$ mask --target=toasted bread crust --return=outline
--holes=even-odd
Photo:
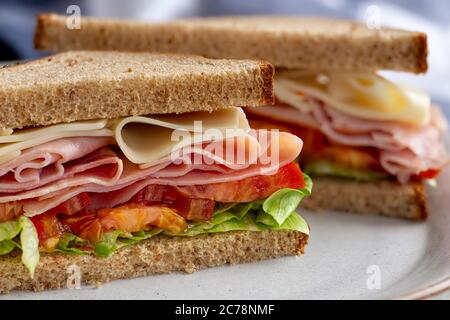
[[[31,126],[39,126],[83,120],[104,118],[108,119],[133,115],[180,113],[199,111],[210,111],[235,106],[255,106],[273,102],[273,66],[266,62],[245,60],[212,60],[197,56],[181,55],[166,55],[141,53],[74,51],[0,69],[0,128],[16,129]]]
[[[147,23],[123,20],[101,19],[82,17],[80,30],[70,30],[66,28],[66,17],[52,14],[38,16],[35,37],[35,47],[41,50],[60,51],[78,49],[187,53],[201,55],[212,58],[243,58],[268,60],[277,67],[306,69],[315,71],[328,70],[362,71],[393,70],[423,73],[427,71],[427,35],[421,32],[412,32],[388,28],[372,29],[363,24],[350,21],[322,18],[261,16],[247,17],[220,17],[183,19],[164,23]]]
[[[34,279],[30,278],[28,272],[22,264],[18,255],[0,256],[0,293],[6,293],[12,290],[30,290],[39,291],[66,287],[71,266],[77,266],[81,274],[81,281],[86,284],[92,284],[119,279],[133,278],[142,276],[180,271],[190,273],[205,268],[231,264],[245,263],[291,255],[301,255],[308,240],[307,235],[294,231],[268,231],[258,232],[238,231],[191,237],[175,237],[157,236],[120,250],[107,259],[99,259],[92,255],[84,256],[56,253],[42,254]]]
[[[403,186],[394,180],[386,180],[375,182],[363,182],[350,179],[346,179],[330,177],[314,177],[314,191],[311,196],[304,199],[301,204],[302,208],[315,211],[326,210],[332,210],[362,214],[376,214],[413,220],[425,220],[428,214],[425,187],[421,182],[412,182]]]
[[[423,33],[419,33],[416,38],[416,46],[415,44],[417,54],[416,55],[417,64],[415,69],[414,72],[417,73],[426,73],[428,69],[428,63],[427,61],[429,50],[428,48],[427,35]]]

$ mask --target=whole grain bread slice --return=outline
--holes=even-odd
[[[304,199],[301,203],[301,208],[317,211],[324,210],[332,210],[363,214],[378,214],[392,217],[403,218],[413,220],[425,220],[428,214],[427,209],[427,204],[424,184],[420,182],[410,182],[409,184],[403,185],[394,180],[386,180],[375,182],[365,182],[347,179],[332,177],[314,177],[314,191],[311,196]]]
[[[244,60],[213,60],[197,56],[115,52],[72,51],[29,62],[0,69],[0,127],[13,129],[31,126],[39,126],[83,120],[103,118],[107,119],[133,115],[180,113],[199,111],[209,111],[234,106],[254,106],[273,102],[273,66],[267,62]]]
[[[325,18],[285,16],[250,16],[194,18],[161,23],[149,23],[133,21],[82,17],[80,29],[67,29],[68,17],[51,14],[38,16],[34,42],[36,48],[43,50],[60,51],[77,49],[188,53],[197,54],[211,58],[247,58],[268,60],[277,67],[307,69],[316,71],[327,70],[371,71],[378,70],[395,70],[419,73],[427,72],[427,35],[421,32],[412,32],[388,28],[371,28],[363,24],[350,21]]]
[[[79,268],[82,282],[86,284],[95,284],[99,282],[106,282],[117,279],[133,278],[149,275],[167,273],[177,271],[191,273],[200,269],[230,264],[245,263],[291,255],[298,255],[304,252],[304,248],[308,240],[308,236],[302,233],[294,231],[266,231],[260,232],[238,231],[191,237],[174,237],[158,236],[121,249],[107,259],[101,259],[91,255],[83,256],[58,253],[51,253],[43,254],[36,271],[34,279],[31,279],[28,272],[21,262],[20,255],[0,256],[0,293],[7,293],[12,290],[30,290],[39,291],[67,287],[70,266],[75,266]]]

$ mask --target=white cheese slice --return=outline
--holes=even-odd
[[[173,115],[153,117],[141,116],[128,117],[121,120],[114,125],[115,138],[121,150],[130,161],[137,164],[143,164],[153,162],[169,155],[170,153],[188,145],[220,139],[227,139],[232,137],[245,135],[251,130],[242,108],[228,108],[211,113],[205,112],[199,112],[182,115]]]
[[[4,163],[20,155],[22,150],[54,140],[67,137],[86,136],[114,136],[120,148],[126,157],[133,163],[143,164],[155,161],[169,155],[172,151],[190,144],[228,138],[247,134],[250,128],[242,108],[228,108],[211,113],[205,112],[200,112],[176,115],[144,116],[135,116],[112,120],[104,120],[81,121],[65,124],[60,124],[42,127],[18,130],[8,135],[0,136],[0,163]]]
[[[92,121],[82,121],[65,124],[60,124],[48,126],[18,130],[9,135],[0,136],[0,162],[2,163],[11,159],[13,155],[18,156],[22,150],[51,141],[62,138],[80,136],[112,136],[114,132],[107,128],[108,120],[94,120]]]

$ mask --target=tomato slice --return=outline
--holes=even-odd
[[[62,214],[71,215],[76,213],[87,207],[90,203],[90,199],[87,193],[81,193],[77,195],[60,204],[52,209],[48,211],[57,214]]]
[[[422,179],[433,179],[437,177],[439,175],[440,171],[441,170],[432,169],[428,169],[430,170],[422,171],[423,172],[419,173],[419,177]]]
[[[174,232],[182,232],[186,227],[186,220],[193,220],[197,221],[208,220],[212,217],[216,201],[225,202],[247,202],[266,198],[276,191],[282,188],[302,188],[305,184],[302,173],[297,163],[291,163],[279,169],[277,173],[272,175],[261,175],[224,183],[176,187],[171,186],[153,185],[148,186],[139,192],[126,204],[113,208],[107,208],[92,212],[86,209],[91,201],[88,194],[82,193],[72,198],[43,214],[37,216],[32,219],[38,231],[39,239],[44,240],[61,235],[65,231],[69,231],[85,239],[95,242],[100,241],[102,233],[112,230],[121,230],[129,232],[135,232],[154,227],[160,228]]]
[[[99,221],[95,213],[91,213],[86,210],[80,212],[71,216],[61,216],[60,219],[62,224],[67,227],[70,232],[84,239],[89,240],[93,242],[97,242],[101,237],[102,229]]]
[[[379,155],[378,151],[372,148],[364,148],[360,147],[358,148],[339,145],[326,147],[319,152],[317,152],[315,156],[310,158],[310,161],[319,160],[326,160],[330,162],[346,168],[358,170],[385,172],[379,161]]]
[[[189,220],[209,220],[214,212],[215,202],[249,202],[266,198],[280,189],[285,188],[292,188],[296,189],[304,187],[305,183],[299,165],[295,163],[291,163],[279,169],[276,174],[270,175],[262,175],[251,177],[236,181],[204,185],[182,186],[178,187],[158,185],[150,185],[138,192],[128,203],[137,203],[144,204],[148,206],[162,204],[173,209],[182,216]]]
[[[288,123],[275,120],[260,116],[258,116],[248,113],[247,116],[249,120],[250,126],[255,129],[278,129],[281,131],[288,132],[297,136],[301,138],[303,142],[302,153],[302,160],[307,161],[311,157],[324,148],[331,145],[325,135],[320,131],[314,128],[307,127]]]
[[[14,202],[0,203],[0,222],[3,222],[16,219],[17,218],[23,214],[23,206],[21,202],[19,201],[12,201]]]
[[[72,215],[78,212],[88,206],[90,202],[90,199],[87,193],[82,193],[76,196],[75,196],[60,204],[54,208],[44,213],[31,218],[32,221],[37,231],[39,240],[42,243],[49,239],[61,236],[66,229],[64,225],[59,221],[58,216],[59,214],[64,215]]]
[[[282,167],[273,175],[262,175],[251,177],[236,181],[203,185],[199,185],[176,187],[177,191],[189,198],[195,198],[208,199],[220,202],[249,202],[266,198],[275,192],[283,188],[290,188],[297,189],[302,188],[306,185],[298,163],[291,163]]]
[[[179,214],[186,219],[198,221],[209,220],[212,216],[215,206],[215,201],[207,199],[195,199],[188,197],[177,191],[175,187],[160,185],[149,185],[137,193],[128,203],[134,203],[143,204],[148,206],[157,205],[164,205],[174,210]]]
[[[34,225],[36,229],[38,236],[39,240],[41,243],[51,238],[58,237],[64,232],[64,227],[59,221],[55,213],[48,212],[30,218]]]
[[[174,232],[180,232],[186,229],[187,225],[185,220],[172,209],[165,206],[147,206],[139,204],[129,204],[110,209],[102,209],[98,211],[98,216],[103,230],[116,230],[116,229],[130,232],[134,232],[144,230],[149,226],[153,226]]]
[[[186,220],[175,212],[174,210],[164,206],[146,206],[142,204],[128,204],[110,209],[103,209],[99,210],[95,213],[90,213],[86,211],[81,212],[72,216],[62,218],[62,223],[68,226],[71,232],[94,243],[100,241],[102,233],[113,230],[120,230],[128,232],[134,232],[146,230],[152,227],[156,227],[176,233],[185,230],[187,226]]]

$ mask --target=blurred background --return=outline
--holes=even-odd
[[[195,16],[251,14],[293,14],[329,16],[367,21],[375,5],[379,13],[379,21],[384,25],[427,32],[429,38],[430,54],[429,58],[430,69],[427,75],[419,76],[397,73],[388,73],[390,78],[420,87],[430,92],[438,103],[449,104],[450,96],[450,0],[392,0],[378,1],[356,0],[206,0],[88,0],[83,1],[47,0],[0,0],[0,61],[7,61],[34,58],[44,54],[33,50],[32,41],[36,14],[42,12],[54,12],[65,15],[69,5],[79,5],[82,15],[105,17],[131,18],[147,21],[163,21],[180,17]],[[450,106],[445,112],[450,116]]]

